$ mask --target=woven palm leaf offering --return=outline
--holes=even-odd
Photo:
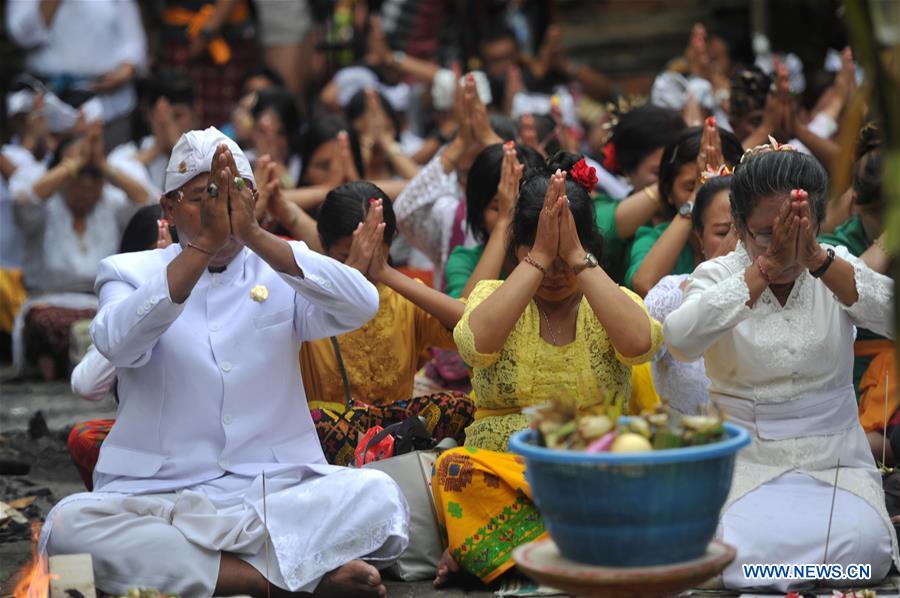
[[[725,432],[722,414],[714,404],[710,415],[685,416],[661,404],[654,410],[640,415],[619,419],[621,409],[617,401],[608,401],[587,410],[579,410],[572,401],[559,398],[529,410],[532,420],[532,426],[538,433],[539,446],[555,449],[594,452],[630,453],[696,446],[721,440]]]

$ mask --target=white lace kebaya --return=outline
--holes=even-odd
[[[830,539],[834,546],[844,540],[860,550],[879,544],[876,535],[890,534],[893,555],[882,554],[882,562],[890,556],[899,564],[896,535],[886,510],[880,475],[859,422],[852,380],[854,325],[892,338],[893,280],[872,271],[843,247],[834,248],[837,256],[853,265],[859,300],[851,306],[842,305],[824,283],[804,271],[796,281],[784,307],[767,288],[752,308],[745,305],[751,296],[743,275],[752,260],[742,243],[732,254],[702,263],[690,277],[681,306],[669,315],[663,327],[669,351],[682,361],[703,357],[710,380],[710,400],[717,401],[733,421],[750,429],[754,442],[739,453],[732,488],[722,517],[725,522],[730,510],[741,506],[743,496],[755,502],[772,492],[753,493],[758,487],[785,484],[797,473],[819,480],[821,491],[831,494],[839,458],[838,488],[859,498],[859,507],[871,506],[883,522],[884,530],[854,527],[854,512],[834,513],[852,539],[841,538],[841,531],[833,529]],[[768,554],[777,554],[781,544],[793,547],[787,556],[802,554],[807,543],[821,553],[829,512],[823,513],[821,529],[767,530],[765,511],[789,508],[790,496],[782,496],[782,502],[752,505],[758,515],[756,536],[748,544],[766,542]],[[755,547],[738,545],[738,562]],[[872,563],[875,571],[885,563]]]
[[[683,414],[694,415],[703,412],[708,403],[708,395],[709,379],[706,374],[703,358],[686,362],[677,360],[664,344],[654,357],[651,363],[654,384],[659,395],[672,408]],[[683,284],[688,278],[688,274],[678,274],[664,276],[646,295],[644,302],[650,315],[662,324],[670,313],[680,306],[683,298]]]

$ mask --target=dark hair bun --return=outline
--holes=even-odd
[[[583,159],[584,155],[564,151],[560,151],[551,156],[547,161],[547,168],[550,174],[555,173],[557,169],[567,172],[571,177],[572,170],[576,163]]]

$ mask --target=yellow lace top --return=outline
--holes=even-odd
[[[379,284],[379,309],[375,317],[359,329],[337,337],[353,398],[369,404],[382,405],[410,399],[413,393],[414,377],[421,364],[424,352],[431,347],[455,349],[452,333],[438,320],[390,288]],[[303,343],[300,352],[301,373],[310,408],[325,408],[341,410],[346,404],[344,386],[330,337]]]
[[[635,357],[625,357],[617,352],[586,299],[582,299],[577,316],[575,341],[563,346],[554,346],[540,337],[540,314],[533,301],[529,304],[511,332],[503,348],[497,353],[486,354],[476,351],[474,336],[469,325],[470,312],[500,286],[502,281],[480,281],[469,296],[463,317],[454,329],[454,337],[461,356],[473,369],[472,380],[477,408],[476,421],[466,429],[466,446],[506,452],[509,435],[528,426],[527,416],[517,412],[487,416],[491,410],[511,410],[542,403],[555,397],[574,397],[579,406],[588,406],[602,402],[609,393],[625,402],[631,394],[631,366],[648,362],[662,344],[662,330],[660,324],[648,315],[651,323],[651,348],[646,354]],[[621,289],[647,312],[641,299],[629,290]]]

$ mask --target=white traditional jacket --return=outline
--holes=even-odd
[[[703,357],[710,382],[709,398],[721,406],[730,420],[752,431],[752,444],[738,453],[728,506],[756,488],[789,472],[799,472],[820,480],[828,493],[835,482],[835,468],[841,462],[837,486],[867,501],[881,517],[892,538],[894,562],[900,566],[896,535],[886,510],[881,478],[859,420],[852,378],[854,326],[863,327],[892,338],[894,285],[891,279],[873,271],[844,247],[834,247],[836,255],[852,265],[859,298],[852,306],[844,306],[821,280],[814,279],[806,270],[797,278],[784,307],[767,288],[751,308],[746,305],[750,295],[743,273],[753,262],[741,243],[733,253],[702,263],[690,277],[681,306],[666,317],[664,332],[669,351],[682,361]]]
[[[378,291],[358,271],[312,251],[303,242],[290,242],[297,264],[305,275],[301,278],[277,273],[258,256],[245,247],[222,273],[204,273],[183,305],[171,302],[167,284],[167,266],[182,250],[178,243],[165,249],[111,256],[101,262],[95,288],[101,304],[90,330],[97,349],[117,368],[120,401],[116,423],[102,447],[94,476],[96,490],[132,493],[167,492],[185,488],[233,473],[253,478],[264,471],[269,475],[307,465],[311,473],[328,471],[305,397],[298,361],[300,342],[336,335],[358,328],[374,316],[378,308]],[[254,299],[250,291],[261,285],[269,292],[265,300]]]

